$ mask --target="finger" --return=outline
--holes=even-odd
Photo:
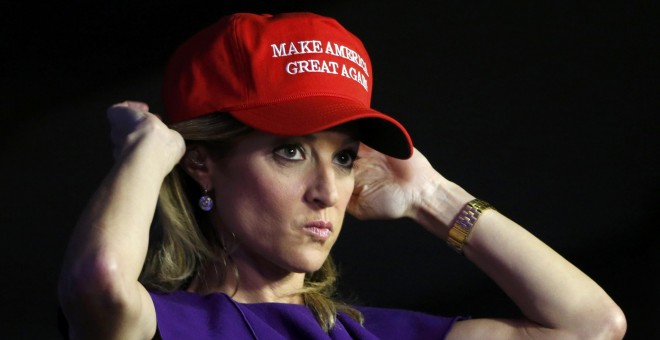
[[[149,107],[146,103],[134,101],[124,101],[124,102],[113,104],[108,110],[108,112],[117,112],[117,110],[127,110],[125,109],[140,111],[138,112],[148,113],[149,111]],[[159,115],[158,118],[160,119]]]
[[[161,115],[149,112],[149,108],[148,104],[142,102],[132,101],[126,101],[122,103],[124,103],[130,108],[136,109],[140,111],[148,113],[155,116],[156,117],[160,120],[162,121],[162,119]]]
[[[112,105],[112,106],[116,106],[127,107],[135,109],[142,111],[147,112],[149,111],[149,107],[147,103],[136,101],[132,101],[126,100],[126,101]]]
[[[370,147],[363,143],[360,143],[358,151],[358,156],[361,157],[366,157],[378,152],[376,150]]]
[[[138,105],[132,105],[127,102],[112,105],[107,111],[107,117],[113,130],[120,133],[127,134],[134,130],[137,125],[145,119],[146,119],[149,114],[145,111],[140,110],[139,107],[145,107]]]

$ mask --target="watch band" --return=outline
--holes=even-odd
[[[456,251],[462,254],[464,245],[465,245],[475,223],[484,210],[495,208],[487,202],[479,199],[473,199],[464,206],[454,219],[451,229],[449,231],[449,235],[447,240],[447,244]]]

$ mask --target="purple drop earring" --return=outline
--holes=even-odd
[[[207,212],[211,210],[214,204],[213,200],[208,194],[208,190],[204,189],[204,192],[198,202],[199,206],[202,210]]]

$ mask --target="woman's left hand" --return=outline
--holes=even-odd
[[[424,196],[437,189],[437,183],[443,180],[442,176],[434,169],[428,161],[419,151],[415,149],[411,158],[406,160],[395,159],[374,150],[362,144],[359,151],[359,157],[355,167],[355,188],[348,209],[349,213],[360,219],[393,219],[403,217],[414,217],[416,208]]]

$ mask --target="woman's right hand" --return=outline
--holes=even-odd
[[[137,160],[146,162],[145,164],[154,168],[162,177],[166,176],[179,161],[185,152],[185,142],[179,133],[167,127],[157,115],[150,113],[148,105],[144,103],[131,101],[126,101],[111,106],[107,111],[107,116],[111,129],[111,138],[113,145],[113,156],[118,163]]]

